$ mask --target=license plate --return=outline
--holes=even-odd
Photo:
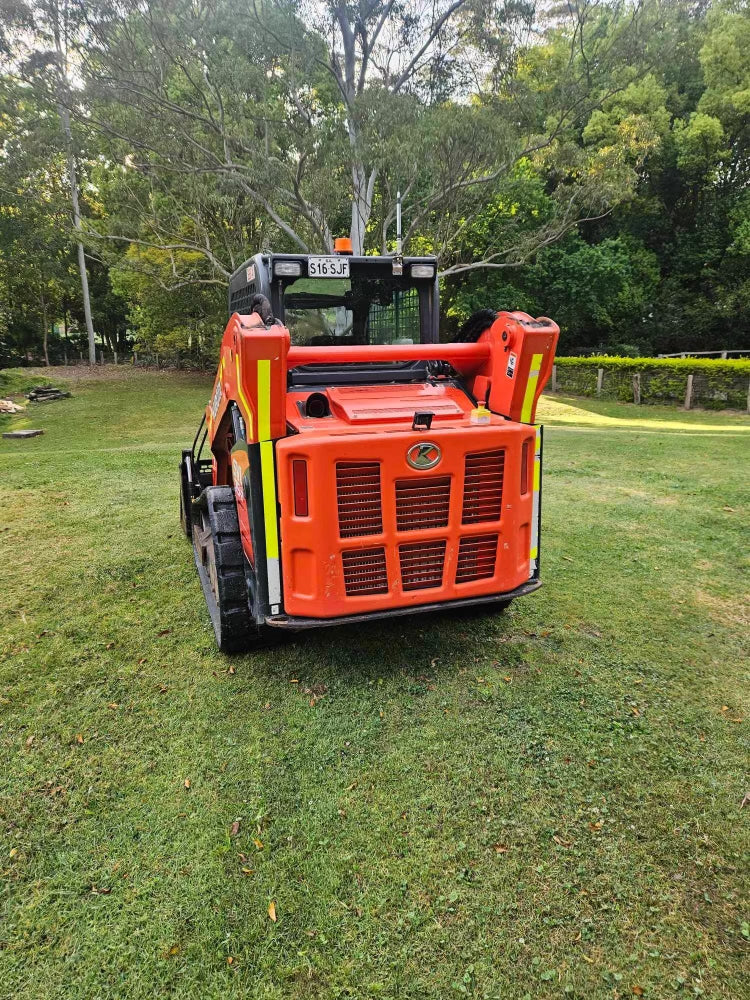
[[[308,277],[335,278],[348,278],[350,274],[349,261],[348,257],[342,256],[312,256],[308,258]]]

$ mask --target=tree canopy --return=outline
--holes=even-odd
[[[85,241],[97,332],[112,349],[129,339],[165,352],[211,351],[223,328],[227,277],[256,249],[328,251],[336,235],[350,235],[356,252],[392,253],[397,191],[403,198],[405,252],[435,253],[440,261],[445,334],[477,307],[518,308],[556,318],[563,328],[561,351],[640,351],[740,348],[750,343],[750,13],[739,0],[599,0],[561,5],[530,0],[228,0],[0,0],[0,301],[0,361],[60,344],[54,328],[76,338],[82,311],[74,264],[76,240]],[[62,106],[70,120],[81,205],[82,235],[73,232],[65,172],[66,138],[57,113]],[[60,24],[64,26],[65,86],[54,66]]]

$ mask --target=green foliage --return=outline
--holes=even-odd
[[[688,121],[678,120],[675,124],[674,139],[677,155],[677,167],[689,177],[708,178],[716,169],[727,152],[724,148],[725,137],[722,125],[718,119],[700,112],[693,112]]]
[[[534,315],[551,315],[563,329],[562,352],[572,348],[592,348],[610,341],[638,344],[659,278],[658,257],[632,238],[620,237],[608,239],[593,245],[574,234],[558,245],[539,252],[533,262],[524,269],[502,271],[487,277],[483,272],[475,272],[454,291],[450,299],[450,315],[461,322],[478,308],[521,309]]]
[[[196,358],[215,357],[227,318],[226,291],[217,281],[209,297],[203,285],[184,277],[192,273],[197,279],[206,273],[206,258],[198,252],[185,249],[168,251],[131,244],[113,265],[110,274],[115,291],[131,304],[129,319],[136,335],[135,349],[147,348],[166,357],[190,355]],[[175,282],[175,273],[183,275],[183,279]]]
[[[435,3],[416,14],[406,6],[320,4],[316,16],[282,0],[248,6],[237,1],[87,7],[63,0],[13,0],[0,39],[14,54],[14,73],[0,77],[0,364],[42,356],[45,340],[54,360],[65,346],[55,331],[64,327],[73,349],[82,325],[52,53],[55,17],[65,17],[72,60],[81,67],[73,122],[96,331],[112,351],[133,342],[162,354],[211,354],[224,327],[226,279],[257,249],[324,251],[335,236],[349,231],[367,252],[393,252],[396,191],[403,192],[406,251],[438,254],[442,271],[445,336],[474,310],[493,306],[552,316],[562,325],[561,353],[615,352],[629,355],[750,346],[750,11],[738,0],[612,3],[544,9],[533,3]],[[420,42],[444,12],[448,19],[423,51]]]
[[[600,395],[604,398],[633,401],[634,395],[632,376],[637,372],[640,376],[641,403],[681,403],[686,399],[687,375],[693,374],[692,401],[694,405],[712,409],[746,409],[750,384],[750,359],[663,358],[642,358],[593,356],[589,357],[557,357],[556,362],[557,391],[592,397],[597,394],[597,374],[600,368],[604,373]]]

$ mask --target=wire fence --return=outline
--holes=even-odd
[[[177,369],[201,371],[211,371],[216,368],[217,354],[215,350],[210,353],[188,352],[165,355],[149,351],[123,353],[96,349],[96,366],[110,365],[127,366],[146,369]],[[88,354],[84,352],[69,353],[57,358],[51,358],[50,368],[63,367],[70,367],[75,365],[88,364]]]
[[[747,363],[717,362],[711,367],[704,361],[693,367],[684,363],[649,365],[647,359],[638,359],[642,362],[636,368],[615,363],[598,365],[587,359],[564,358],[555,364],[550,382],[547,387],[548,392],[599,398],[642,404],[678,405],[688,409],[695,407],[718,410],[731,409],[750,412],[750,367]]]

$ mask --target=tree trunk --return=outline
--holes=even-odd
[[[43,349],[45,365],[49,367],[50,364],[48,352],[48,316],[46,299],[43,292],[40,292],[40,299],[42,311],[43,333]]]
[[[69,112],[64,103],[64,96],[68,93],[66,60],[61,41],[61,28],[59,20],[59,10],[56,6],[53,11],[53,22],[56,52],[58,61],[56,78],[58,90],[58,109],[66,147],[69,189],[72,207],[73,225],[79,238],[77,242],[77,252],[85,319],[88,337],[89,363],[93,366],[96,362],[95,334],[93,328],[87,272],[86,268],[84,246],[80,239],[82,228],[79,204],[77,179]]]
[[[352,207],[350,236],[354,255],[361,255],[364,251],[366,229],[370,219],[372,208],[376,172],[374,168],[368,177],[365,166],[361,163],[353,162],[352,167]]]

